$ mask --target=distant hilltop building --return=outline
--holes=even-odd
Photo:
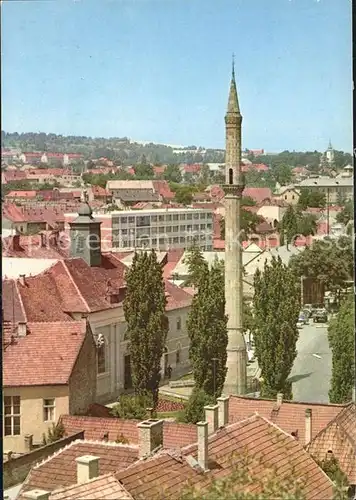
[[[323,154],[321,157],[321,166],[327,166],[325,165],[331,166],[334,164],[335,156],[335,151],[332,145],[330,140],[329,139],[329,144],[327,149]]]

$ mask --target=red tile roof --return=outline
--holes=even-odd
[[[6,181],[7,182],[12,182],[20,180],[24,180],[28,177],[27,176],[26,172],[22,171],[12,170],[11,171],[7,171],[2,173],[4,178]]]
[[[16,235],[2,238],[2,256],[5,257],[29,258],[46,259],[62,259],[68,257],[68,254],[66,250],[66,234],[63,232],[58,233],[50,231],[42,231],[45,241],[42,243],[41,234],[35,235]]]
[[[288,433],[297,432],[297,438],[304,446],[305,440],[305,410],[308,408],[312,409],[312,433],[313,437],[329,424],[328,423],[342,411],[345,405],[338,405],[284,401],[277,412],[276,410],[276,401],[272,400],[254,399],[245,397],[231,396],[229,408],[229,422],[235,422],[247,417],[256,411],[265,418],[270,420]]]
[[[167,200],[171,200],[173,199],[175,195],[174,194],[171,190],[167,181],[163,180],[153,180],[152,182],[154,190],[157,193],[163,198]]]
[[[165,284],[166,297],[167,301],[166,308],[167,311],[181,309],[181,308],[190,307],[192,303],[192,297],[181,288],[175,285],[168,280],[164,280]]]
[[[24,286],[17,280],[18,294],[16,307],[19,308],[19,300],[21,300],[29,322],[45,321],[66,321],[70,317],[69,313],[79,312],[84,313],[100,311],[122,306],[126,288],[124,276],[127,268],[119,259],[115,253],[104,253],[102,257],[102,267],[90,267],[82,258],[66,258],[56,263],[50,268],[36,276],[25,278]],[[191,306],[191,297],[180,288],[165,280],[165,286],[167,303],[166,310],[170,311]],[[110,303],[109,292],[119,295],[119,302]],[[11,295],[11,307],[14,300]]]
[[[37,191],[33,190],[31,191],[11,191],[4,197],[7,198],[35,198],[37,194]]]
[[[130,467],[114,474],[134,498],[142,497],[148,499],[158,498],[160,494],[164,492],[164,498],[179,499],[183,488],[193,485],[203,489],[208,486],[210,479],[224,477],[234,470],[242,456],[250,457],[249,471],[254,481],[247,486],[242,486],[243,490],[257,493],[260,489],[259,479],[273,473],[280,481],[289,477],[293,472],[293,479],[302,481],[303,487],[307,500],[333,499],[333,486],[332,482],[297,441],[257,414],[247,419],[224,428],[209,437],[208,453],[209,459],[209,472],[202,473],[199,467],[191,467],[186,460],[187,456],[197,457],[197,445],[189,446],[181,450],[181,456],[163,452],[152,458],[144,461],[140,461]]]
[[[350,484],[356,484],[356,407],[355,403],[351,403],[343,409],[338,414],[328,425],[317,434],[309,444],[307,448],[308,452],[314,457],[320,460],[326,459],[330,450],[338,460],[341,468],[347,475]]]
[[[72,485],[65,488],[54,490],[50,496],[50,500],[127,500],[131,500],[132,497],[113,475],[107,474],[108,475],[103,475],[91,480],[86,483]]]
[[[96,185],[92,185],[91,190],[92,188],[92,192],[95,198],[96,197],[104,197],[108,196],[108,193],[106,189],[100,186]]]
[[[265,188],[247,187],[243,192],[243,196],[247,197],[251,197],[257,204],[261,203],[264,200],[273,198],[272,197],[272,192],[270,188]]]
[[[75,459],[83,456],[90,455],[100,457],[99,464],[99,473],[102,475],[114,472],[119,469],[128,467],[138,459],[138,447],[109,443],[99,443],[83,441],[74,441],[54,455],[50,457],[44,462],[36,466],[32,469],[23,485],[20,493],[19,498],[24,498],[21,493],[34,489],[42,489],[48,491],[52,491],[59,488],[70,486],[77,483],[77,464]]]
[[[200,164],[191,164],[189,165],[187,164],[183,166],[183,169],[185,173],[199,173],[202,167],[202,165]]]
[[[70,321],[50,323],[27,323],[27,335],[23,337],[16,336],[16,341],[3,352],[3,386],[8,387],[46,385],[64,385],[68,383],[76,360],[87,333],[91,333],[85,320],[81,321]]]
[[[139,437],[137,425],[140,421],[138,420],[128,420],[116,418],[105,418],[82,416],[61,415],[60,419],[64,426],[65,430],[65,435],[68,436],[84,430],[84,436],[86,440],[93,440],[102,441],[107,433],[109,441],[116,441],[118,437],[122,435],[130,444],[138,444]],[[196,428],[193,424],[188,424],[164,421],[163,428],[163,444],[164,448],[175,448],[183,447],[193,442],[196,437]]]

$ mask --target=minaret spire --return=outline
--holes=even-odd
[[[230,113],[236,113],[240,114],[240,110],[239,105],[237,92],[235,76],[235,56],[233,53],[232,58],[232,75],[231,79],[229,96],[227,112]]]

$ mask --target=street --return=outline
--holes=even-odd
[[[328,396],[332,367],[332,358],[331,351],[328,344],[327,331],[327,325],[311,323],[299,330],[299,338],[297,344],[298,353],[290,378],[293,383],[293,398],[295,401],[316,402],[328,403]]]

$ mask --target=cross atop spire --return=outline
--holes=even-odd
[[[231,79],[229,96],[227,113],[236,113],[240,114],[239,102],[238,101],[237,91],[235,77],[235,54],[233,54],[232,57],[232,75]]]

